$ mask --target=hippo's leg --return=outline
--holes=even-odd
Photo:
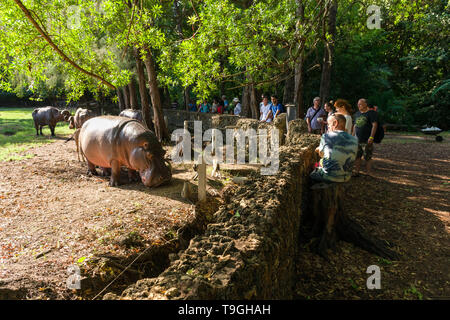
[[[87,160],[88,170],[87,174],[90,175],[92,175],[97,176],[98,174],[96,170],[96,169],[95,165]]]
[[[111,163],[111,176],[109,185],[113,187],[118,186],[119,186],[120,182],[119,180],[120,176],[120,169],[121,169],[119,161],[115,160],[112,160]]]
[[[111,174],[111,168],[109,168],[101,167],[102,172],[102,176],[110,176]]]
[[[140,178],[138,173],[137,172],[137,171],[130,169],[128,169],[128,178],[129,182],[135,182],[139,181]]]

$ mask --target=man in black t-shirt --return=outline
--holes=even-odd
[[[369,109],[367,103],[366,99],[360,99],[358,102],[358,107],[359,111],[354,114],[353,135],[358,138],[358,151],[356,156],[355,165],[355,172],[354,176],[358,176],[360,168],[362,155],[366,162],[366,169],[368,174],[371,174],[371,162],[373,150],[373,146],[374,138],[377,128],[378,124],[378,117],[377,112]]]

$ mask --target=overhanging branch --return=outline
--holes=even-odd
[[[102,83],[108,87],[115,90],[116,88],[115,86],[100,76],[86,70],[80,66],[71,59],[61,50],[57,46],[48,35],[40,26],[37,22],[32,16],[31,12],[24,6],[20,0],[14,0],[19,7],[24,13],[27,18],[42,36],[49,44],[61,57],[65,61],[81,72],[100,81]]]

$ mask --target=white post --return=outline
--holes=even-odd
[[[205,201],[206,199],[206,164],[203,158],[203,154],[201,153],[198,158],[198,166],[197,170],[198,174],[198,200],[201,201]]]

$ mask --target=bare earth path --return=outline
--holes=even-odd
[[[146,188],[142,183],[133,183],[114,188],[108,186],[109,177],[87,177],[86,172],[86,164],[78,162],[73,141],[66,143],[61,139],[52,143],[26,151],[36,154],[33,158],[20,161],[2,162],[0,168],[0,299],[25,298],[40,299],[69,299],[74,297],[66,285],[68,267],[76,263],[84,264],[94,255],[104,253],[122,256],[140,251],[138,247],[126,246],[119,240],[133,237],[146,246],[163,242],[167,233],[174,232],[175,227],[192,218],[194,206],[180,197],[183,179],[193,174],[180,170],[175,170],[172,182],[168,185],[153,189]]]
[[[175,168],[173,183],[154,189],[145,188],[141,183],[126,184],[118,188],[109,188],[107,178],[86,176],[86,166],[77,160],[74,144],[57,140],[53,143],[27,151],[36,154],[32,159],[0,163],[0,299],[72,299],[76,297],[66,285],[68,267],[77,263],[84,265],[95,255],[105,253],[117,256],[124,256],[141,251],[140,247],[126,246],[119,240],[130,236],[137,237],[144,246],[161,243],[182,223],[193,218],[193,205],[179,196],[184,180],[193,173]],[[401,256],[399,261],[384,260],[345,242],[339,242],[336,252],[329,252],[330,262],[326,261],[310,250],[309,243],[305,243],[297,258],[297,281],[295,287],[298,299],[450,299],[450,205],[449,201],[450,177],[450,142],[448,138],[439,144],[430,137],[414,137],[389,134],[381,145],[376,145],[374,156],[374,174],[352,179],[347,188],[345,210],[372,234],[389,242]],[[366,289],[367,269],[371,264],[381,267],[381,290]]]
[[[372,234],[391,243],[393,247],[401,256],[400,261],[389,261],[368,253],[348,243],[339,242],[336,252],[330,252],[330,263],[310,251],[307,242],[299,254],[298,265],[297,296],[301,299],[450,299],[450,147],[450,142],[447,137],[442,143],[435,142],[434,137],[416,136],[402,136],[395,134],[388,134],[381,144],[375,146],[374,159],[375,170],[371,176],[365,175],[352,179],[347,185],[345,210]],[[378,265],[381,270],[381,290],[368,290],[366,284],[367,278],[371,275],[365,272],[370,265]]]

